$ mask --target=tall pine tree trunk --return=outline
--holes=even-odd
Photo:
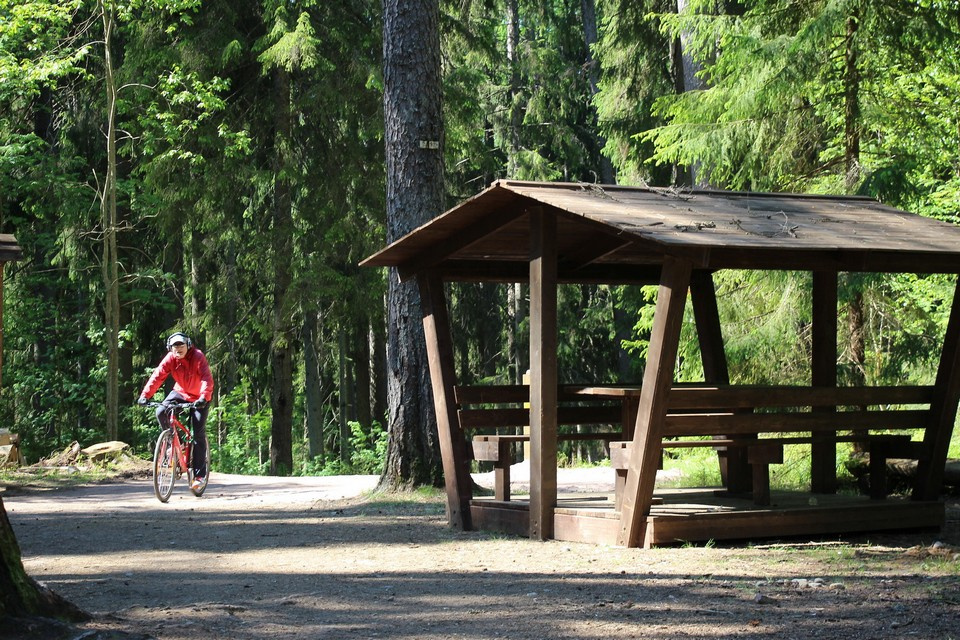
[[[847,194],[854,193],[860,180],[860,140],[861,136],[860,81],[859,59],[856,40],[859,24],[859,15],[854,8],[854,13],[847,18],[844,57],[844,133],[845,147],[844,152],[845,164],[844,186]],[[853,295],[847,305],[847,313],[849,337],[849,350],[852,364],[850,385],[861,386],[866,384],[866,374],[865,320],[863,291],[867,279],[861,274],[849,274],[848,277],[854,282]],[[862,445],[856,444],[855,449],[862,450]],[[867,433],[863,431],[854,431],[858,434]]]
[[[371,320],[372,360],[372,382],[373,386],[372,401],[372,411],[373,419],[382,425],[386,425],[387,403],[387,382],[386,333],[384,329],[384,317],[381,306]]]
[[[858,65],[858,53],[856,39],[859,23],[859,16],[856,12],[847,18],[845,43],[844,64],[844,92],[845,112],[844,121],[845,129],[844,133],[845,145],[845,189],[847,194],[853,194],[860,180],[860,103],[859,99],[860,81],[860,73]]]
[[[387,243],[392,242],[443,211],[443,136],[438,0],[383,0],[384,101],[387,179]],[[420,485],[442,486],[442,466],[417,286],[414,282],[399,283],[395,272],[388,277],[388,421],[389,441],[386,465],[379,485],[390,489]]]
[[[595,0],[581,0],[581,6],[586,54],[585,66],[587,71],[592,97],[599,93],[598,82],[598,62],[593,58],[592,47],[598,42],[598,35]],[[612,163],[608,157],[601,152],[606,144],[605,138],[601,135],[597,126],[598,118],[595,105],[591,105],[591,114],[593,124],[591,128],[596,146],[598,167],[598,181],[604,184],[614,184],[616,180]]]
[[[236,256],[233,240],[229,240],[222,255],[223,281],[222,294],[214,290],[213,296],[223,295],[218,305],[218,322],[212,343],[222,345],[222,350],[217,359],[220,363],[215,374],[215,390],[219,397],[229,394],[237,384],[236,334],[232,329],[237,325],[237,311],[235,301],[239,299]]]
[[[524,112],[522,100],[519,53],[520,33],[519,0],[507,0],[506,7],[506,46],[507,58],[510,69],[509,102],[509,117],[507,139],[507,178],[518,178],[518,161],[521,144],[521,129]],[[522,284],[516,283],[508,287],[507,300],[509,322],[506,348],[510,362],[513,382],[519,385],[526,370],[526,360],[522,351],[521,327],[525,314]]]
[[[523,109],[521,97],[521,82],[519,64],[520,19],[519,13],[518,0],[506,0],[507,21],[506,44],[507,59],[510,71],[510,81],[508,95],[509,104],[508,109],[509,119],[507,137],[507,178],[518,178],[518,165],[519,151],[521,147],[521,136],[520,131],[523,119]]]
[[[680,38],[675,43],[676,50],[673,63],[675,70],[678,74],[675,81],[680,92],[696,91],[705,88],[705,84],[699,76],[702,66],[692,55],[691,38],[687,33],[681,33]],[[702,176],[702,170],[699,162],[695,162],[682,174],[677,174],[674,181],[678,184],[691,186],[695,188],[708,186]],[[677,7],[678,13],[683,13],[691,3],[690,0],[677,0]]]
[[[292,127],[290,99],[291,81],[289,73],[281,68],[273,70],[275,109],[275,150],[272,244],[274,265],[274,302],[271,350],[272,389],[271,396],[272,422],[271,426],[270,471],[272,475],[289,475],[292,471],[293,362],[295,333],[291,326],[293,312],[290,293],[291,275],[291,259],[293,247],[292,188],[288,174],[291,170],[290,150]]]
[[[362,425],[365,430],[369,430],[371,425],[371,396],[370,363],[371,352],[370,348],[368,324],[366,314],[360,314],[359,322],[355,324],[352,332],[353,344],[353,352],[352,360],[355,373],[354,377],[356,390],[354,395],[355,401],[355,412],[357,421]]]
[[[340,460],[345,464],[349,462],[352,453],[351,432],[349,422],[354,419],[353,392],[351,365],[349,355],[349,346],[348,331],[346,327],[342,326],[338,329],[338,345],[339,359],[338,408],[340,435]]]
[[[319,313],[313,312],[306,315],[302,332],[303,337],[305,400],[305,411],[306,433],[308,445],[308,454],[311,459],[318,458],[323,459],[324,453],[323,430],[323,391],[319,357],[316,342],[316,334],[318,333]]]

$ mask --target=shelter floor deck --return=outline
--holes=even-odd
[[[725,495],[717,489],[657,489],[648,519],[643,547],[712,540],[742,540],[911,529],[937,529],[944,525],[944,503],[937,501],[915,501],[893,497],[882,500],[872,500],[865,496],[833,495],[778,491],[772,493],[771,506],[758,507],[749,499]],[[614,509],[613,495],[600,493],[559,494],[554,519],[554,539],[601,544],[615,544],[620,527],[620,513]],[[529,528],[529,496],[520,495],[508,502],[476,497],[470,504],[474,529],[499,531],[525,536]]]

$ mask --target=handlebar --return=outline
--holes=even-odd
[[[166,403],[167,408],[174,409],[192,407],[196,406],[196,401],[192,402],[180,401],[175,401]],[[161,402],[149,401],[141,406],[151,408],[159,407],[165,404]]]

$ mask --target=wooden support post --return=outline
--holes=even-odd
[[[513,461],[512,448],[514,443],[507,441],[498,441],[497,445],[498,449],[498,461],[495,467],[495,499],[501,501],[510,501],[510,496],[511,468]]]
[[[556,217],[545,213],[541,207],[530,212],[530,275],[529,279],[530,311],[530,506],[529,536],[534,539],[546,540],[554,536],[554,514],[557,498],[557,404],[558,382],[557,359],[557,268]]]
[[[869,469],[870,495],[871,499],[880,500],[885,499],[887,494],[887,473],[886,469],[887,461],[892,449],[887,442],[880,441],[870,442],[869,449]]]
[[[930,409],[930,420],[924,433],[923,446],[925,457],[919,460],[915,486],[912,495],[914,500],[934,500],[939,498],[942,487],[948,450],[960,400],[960,277],[958,277],[951,312],[946,331]]]
[[[838,274],[834,271],[814,271],[812,285],[812,347],[811,378],[813,386],[837,386],[837,311],[838,295],[837,290]],[[837,484],[836,473],[836,436],[835,432],[816,435],[811,446],[811,492],[828,494],[835,493]],[[829,407],[812,407],[814,412],[836,412],[836,406]]]
[[[420,292],[423,323],[438,430],[447,499],[448,521],[452,527],[469,531],[472,527],[469,503],[472,497],[472,481],[469,472],[465,438],[458,420],[454,391],[456,383],[453,350],[442,280],[436,273],[428,272],[418,276],[417,280]]]
[[[3,296],[4,290],[4,277],[5,263],[0,261],[0,386],[2,386],[2,375],[3,353],[3,338],[4,334],[3,323],[3,310],[4,300]]]
[[[753,470],[753,495],[754,503],[761,506],[767,506],[771,504],[771,497],[769,468],[770,464],[781,464],[783,460],[783,444],[758,444],[748,447],[748,461]]]
[[[649,514],[661,451],[660,444],[676,362],[677,351],[687,292],[690,283],[692,268],[690,262],[668,257],[663,267],[656,305],[655,315],[641,391],[640,403],[631,447],[630,462],[623,497],[617,544],[629,547],[637,547],[644,543],[646,531],[646,519]]]
[[[702,270],[695,270],[691,275],[690,292],[698,336],[704,373],[704,379],[707,384],[722,385],[729,384],[729,375],[724,346],[714,283],[711,272]],[[718,459],[723,483],[731,494],[745,493],[751,491],[751,470],[746,458],[746,451],[743,447],[729,448],[718,450]],[[715,436],[722,439],[726,436]]]
[[[494,493],[495,499],[499,501],[510,501],[510,473],[513,460],[513,447],[514,441],[509,439],[502,439],[495,436],[489,437],[479,436],[474,438],[472,444],[475,461],[488,461],[494,463],[494,478],[495,482]]]

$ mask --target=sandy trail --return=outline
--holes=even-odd
[[[447,527],[442,499],[367,495],[377,477],[267,478],[215,474],[206,495],[198,500],[179,482],[168,505],[155,500],[150,481],[131,481],[54,490],[23,490],[4,495],[4,502],[20,542],[27,572],[98,617],[86,629],[135,631],[160,640],[237,640],[337,638],[630,638],[819,637],[849,640],[910,637],[941,640],[950,637],[960,616],[960,554],[950,555],[960,542],[956,530],[937,537],[919,535],[784,545],[689,547],[642,550],[531,540],[480,532],[457,532]],[[560,486],[596,490],[613,484],[609,468],[561,475]],[[936,539],[948,544],[941,553],[930,546]],[[522,467],[513,476],[522,484]]]

